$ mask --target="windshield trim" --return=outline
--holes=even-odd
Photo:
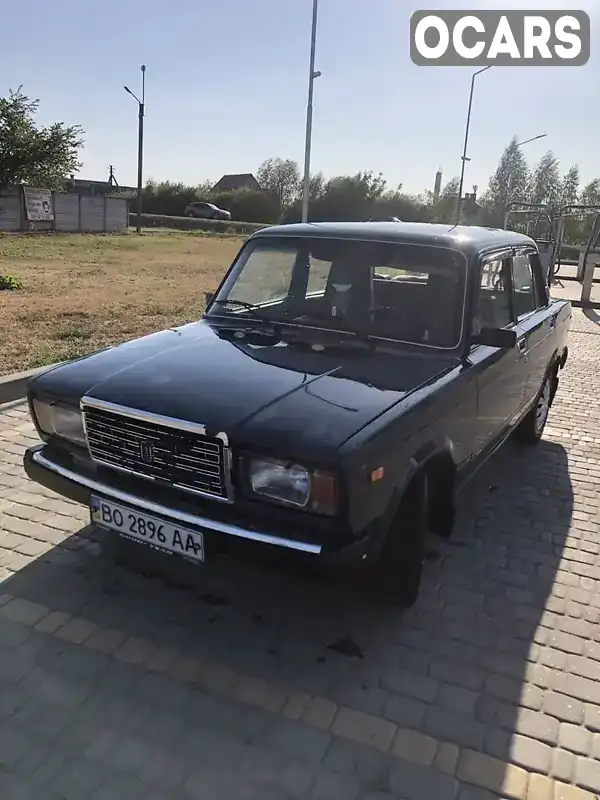
[[[464,260],[464,279],[460,325],[457,343],[451,346],[434,345],[369,333],[369,337],[374,340],[399,344],[435,351],[453,352],[460,349],[464,339],[469,279],[469,257],[461,248],[431,243],[419,243],[398,239],[394,240],[376,237],[348,237],[313,235],[286,235],[276,236],[257,233],[245,241],[222,280],[209,305],[203,314],[203,319],[212,317],[222,319],[241,318],[256,322],[256,318],[244,314],[244,309],[226,314],[212,310],[213,305],[245,251],[257,242],[272,242],[274,246],[287,238],[291,243],[299,240],[322,239],[333,241],[378,243],[383,244],[394,244],[448,251],[460,255]],[[275,320],[273,324],[284,325],[296,328],[307,328],[329,332],[336,332],[360,338],[364,332],[325,327],[285,320]],[[275,299],[256,304],[256,309],[277,304],[282,299]]]

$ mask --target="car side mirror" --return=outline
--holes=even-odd
[[[204,293],[205,297],[205,308],[211,303],[214,297],[215,292],[206,292]]]
[[[472,338],[472,343],[482,345],[500,348],[506,350],[510,350],[516,346],[517,338],[517,333],[513,330],[490,328],[482,328],[479,333]]]

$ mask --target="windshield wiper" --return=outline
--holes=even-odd
[[[314,314],[311,321],[307,319],[298,324],[298,318],[291,321],[296,325],[285,333],[285,337],[303,341],[312,345],[326,344],[326,346],[343,346],[353,341],[367,346],[374,350],[378,342],[377,338],[359,326],[351,326],[339,318],[334,318],[329,315],[321,314]],[[335,319],[335,327],[329,327],[327,323],[332,319]],[[338,339],[333,343],[331,339]]]
[[[213,300],[214,305],[239,307],[249,312],[249,316],[253,319],[259,320],[262,323],[266,323],[271,326],[272,330],[279,335],[281,326],[267,316],[265,316],[258,311],[255,305],[245,301],[229,299],[222,300]],[[242,319],[244,318],[236,316],[233,318]]]
[[[250,303],[245,301],[229,299],[220,300],[213,300],[214,305],[239,307],[251,312],[251,315],[256,318],[261,320],[270,321],[267,317],[265,317],[257,311],[256,305]]]

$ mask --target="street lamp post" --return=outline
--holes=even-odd
[[[321,72],[315,72],[315,60],[318,6],[318,0],[313,0],[310,60],[306,128],[304,170],[303,185],[302,208],[302,222],[306,223],[308,218],[309,182],[310,184],[310,165],[312,134],[313,101],[314,85],[314,80],[321,75]]]
[[[470,125],[472,105],[474,91],[475,79],[478,75],[490,69],[492,64],[477,71],[472,75],[467,115],[465,128],[464,147],[463,149],[459,187],[456,208],[456,213],[455,224],[458,225],[460,221],[461,206],[464,181],[464,177],[466,162],[471,159],[467,159],[467,153]]]
[[[144,128],[145,102],[145,78],[146,66],[142,64],[140,68],[142,76],[142,96],[141,100],[126,86],[124,86],[125,91],[131,95],[138,102],[138,165],[137,188],[137,220],[136,229],[137,233],[141,233],[142,227],[142,200],[143,162]]]

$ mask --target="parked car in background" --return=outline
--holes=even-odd
[[[373,217],[368,220],[370,222],[401,222],[401,220],[394,216],[376,216],[378,217]]]
[[[185,216],[204,219],[225,220],[231,220],[231,214],[229,211],[222,209],[211,203],[207,202],[192,202],[187,205],[185,209]]]
[[[519,233],[485,228],[412,223],[363,223],[282,224],[259,231],[246,240],[200,320],[124,343],[56,367],[35,378],[27,390],[31,414],[42,442],[25,451],[24,466],[29,478],[89,508],[92,522],[107,529],[133,561],[153,548],[162,561],[174,554],[209,567],[218,552],[237,546],[280,550],[352,573],[387,600],[408,607],[417,600],[429,532],[446,538],[453,530],[455,494],[511,433],[532,446],[540,440],[566,359],[571,312],[570,301],[550,299],[535,241]]]

